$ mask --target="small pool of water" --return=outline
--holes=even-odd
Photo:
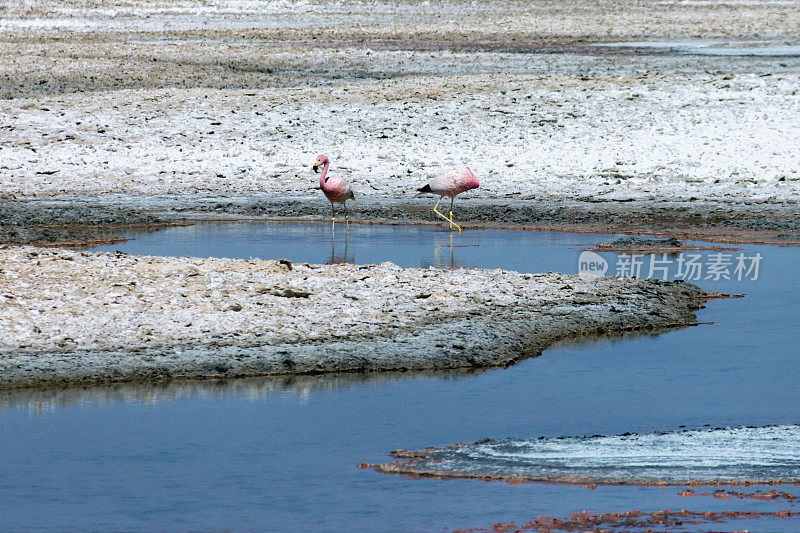
[[[283,258],[299,262],[372,264],[389,260],[403,267],[476,268],[501,268],[529,272],[552,271],[573,272],[577,269],[577,258],[583,248],[601,240],[613,240],[615,236],[601,236],[559,233],[500,230],[468,230],[460,234],[432,226],[384,225],[337,224],[333,232],[330,223],[290,222],[264,223],[206,223],[183,227],[176,227],[152,233],[131,234],[129,242],[93,248],[99,251],[121,251],[126,253],[174,256],[226,257],[274,259]]]
[[[741,56],[778,57],[800,57],[800,45],[768,41],[731,41],[709,40],[670,40],[666,41],[627,41],[607,43],[599,43],[593,46],[617,48],[640,48],[680,54],[714,56]]]
[[[698,317],[709,324],[664,334],[564,343],[510,368],[471,373],[435,373],[254,379],[224,382],[123,385],[78,391],[32,392],[0,395],[0,517],[18,530],[212,530],[437,531],[513,521],[524,523],[539,515],[562,517],[585,509],[598,512],[671,509],[714,510],[793,510],[794,503],[682,498],[675,488],[599,487],[596,491],[573,486],[403,479],[356,468],[360,462],[385,462],[390,449],[415,449],[492,438],[651,432],[685,427],[787,424],[800,423],[800,332],[795,314],[800,305],[800,248],[743,246],[740,251],[749,258],[761,253],[757,280],[700,279],[703,289],[745,294],[744,298],[710,302]],[[329,225],[309,223],[256,223],[252,224],[205,224],[137,235],[129,242],[97,249],[148,254],[280,258],[296,261],[373,263],[388,260],[404,266],[506,268],[526,272],[576,272],[583,249],[615,236],[497,230],[469,230],[453,236],[437,227],[351,225],[349,234],[337,225],[334,243]],[[766,518],[713,526],[715,530],[787,530],[786,520]],[[620,255],[604,252],[610,274],[618,267]],[[699,252],[705,266],[715,252]],[[674,276],[677,258],[666,272]]]

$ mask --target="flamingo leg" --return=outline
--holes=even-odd
[[[346,205],[346,201],[345,200],[344,205],[345,215],[347,227],[349,231],[349,216]]]
[[[332,234],[335,230],[335,222],[334,205],[332,201],[331,203],[331,210],[332,230]]]
[[[434,212],[443,219],[448,221],[450,225],[449,227],[452,228],[453,223],[451,219],[447,217],[437,210],[439,204],[443,198],[443,196],[440,196],[439,201],[438,199],[437,203],[433,209]]]
[[[449,220],[451,224],[457,228],[459,235],[462,231],[462,229],[452,220],[453,216],[453,209],[454,195],[451,199],[450,216]]]

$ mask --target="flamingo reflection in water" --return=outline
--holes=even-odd
[[[336,256],[336,243],[335,234],[332,233],[331,244],[331,255],[330,260],[326,263],[331,265],[336,264],[352,263],[352,257],[348,257],[349,226],[347,225],[344,240],[344,249],[341,253],[341,242],[339,247],[341,254],[340,256]]]

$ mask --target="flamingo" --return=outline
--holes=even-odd
[[[449,222],[451,230],[454,225],[460,234],[462,230],[453,220],[453,204],[455,196],[463,192],[478,188],[480,182],[468,167],[463,166],[457,167],[443,173],[436,177],[423,187],[418,189],[418,193],[431,193],[441,195],[433,210],[436,214]],[[449,219],[437,210],[439,204],[445,196],[451,197],[450,215]]]
[[[344,206],[346,220],[349,226],[349,219],[345,202],[349,199],[355,199],[352,189],[345,178],[338,176],[328,176],[327,174],[330,162],[327,156],[323,155],[318,155],[312,168],[316,172],[320,172],[318,167],[322,166],[320,178],[320,187],[327,198],[331,203],[332,224],[335,224],[334,207],[334,203],[342,203]]]

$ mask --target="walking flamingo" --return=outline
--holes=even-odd
[[[451,230],[454,225],[460,234],[462,230],[453,220],[453,203],[455,196],[463,192],[478,188],[480,183],[476,177],[468,167],[464,166],[454,168],[441,174],[433,179],[426,185],[418,190],[419,193],[431,193],[441,195],[433,210],[436,214],[449,222]],[[450,215],[449,219],[437,210],[439,204],[445,196],[451,197]]]
[[[345,178],[338,176],[328,176],[327,174],[330,162],[327,156],[319,154],[312,168],[316,172],[320,172],[319,167],[322,166],[320,178],[320,187],[327,198],[331,203],[332,224],[335,224],[334,207],[334,203],[343,203],[346,220],[349,226],[349,219],[345,202],[349,199],[355,199],[352,189]]]

